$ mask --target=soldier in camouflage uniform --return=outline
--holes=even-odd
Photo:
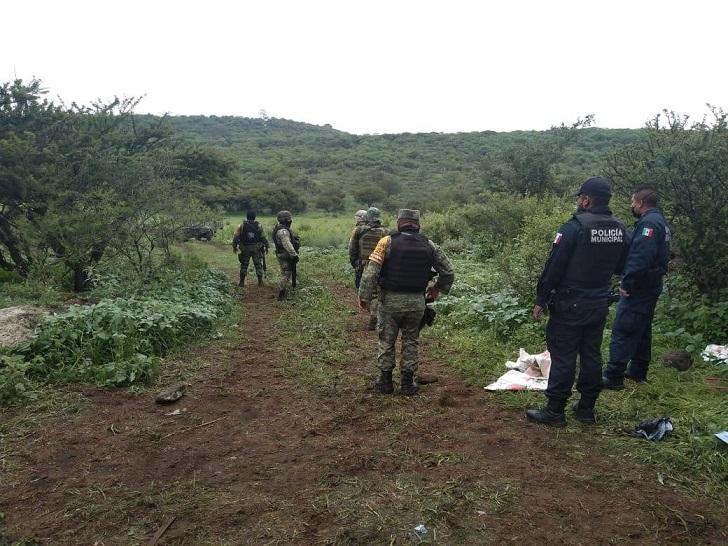
[[[281,279],[278,288],[278,300],[284,299],[287,292],[287,287],[295,270],[299,258],[298,251],[300,247],[300,241],[298,237],[291,228],[292,220],[291,212],[283,210],[277,214],[277,223],[272,232],[272,238],[276,249],[276,253],[281,271]]]
[[[251,210],[246,213],[246,220],[236,228],[234,235],[232,244],[234,253],[237,253],[239,247],[240,253],[238,256],[241,266],[240,267],[239,286],[244,286],[245,279],[251,258],[253,261],[258,281],[258,286],[262,286],[264,273],[263,262],[263,252],[267,253],[269,248],[268,242],[264,234],[262,226],[255,220],[256,216],[255,212]]]
[[[367,211],[365,210],[361,209],[357,211],[354,213],[355,227],[362,226],[360,225],[365,225],[367,222]]]
[[[425,236],[420,234],[419,210],[401,209],[398,214],[397,225],[398,233],[382,238],[370,256],[362,277],[359,292],[359,304],[362,309],[367,309],[377,290],[379,299],[379,345],[378,366],[381,374],[374,387],[381,393],[388,394],[393,392],[392,373],[395,366],[395,347],[398,334],[402,331],[402,349],[400,361],[401,381],[401,393],[408,395],[417,394],[418,388],[413,376],[417,370],[420,323],[425,309],[425,297],[437,298],[440,292],[447,293],[454,282],[454,275],[450,262],[442,250]],[[433,268],[437,274],[435,282],[429,284]]]
[[[359,289],[361,277],[370,255],[380,240],[384,237],[389,234],[389,230],[381,224],[381,214],[378,208],[374,207],[370,207],[366,212],[367,216],[367,223],[356,227],[351,236],[349,244],[349,254],[350,262],[355,271],[355,285]],[[370,313],[370,317],[367,329],[372,330],[376,329],[378,308],[378,301],[375,293],[369,307]]]

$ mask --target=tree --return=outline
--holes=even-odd
[[[722,289],[728,288],[728,135],[727,114],[721,109],[710,107],[710,119],[706,118],[699,122],[691,123],[688,117],[666,110],[647,123],[645,139],[621,147],[609,156],[608,162],[609,174],[616,187],[628,195],[637,185],[655,186],[662,199],[662,205],[671,223],[677,250],[685,262],[687,271],[701,292],[715,299],[719,298]]]
[[[593,120],[593,116],[586,116],[583,120],[579,119],[570,126],[563,125],[553,128],[544,134],[532,137],[523,142],[506,147],[498,157],[501,165],[494,168],[492,172],[505,183],[504,190],[521,195],[543,195],[549,191],[554,190],[554,168],[563,158],[566,148],[575,141],[578,135],[578,130],[590,126]]]
[[[352,193],[357,201],[365,204],[369,207],[373,206],[376,203],[381,202],[385,199],[386,195],[385,191],[381,187],[370,184],[360,186],[354,189]]]
[[[327,212],[337,212],[343,210],[345,194],[340,188],[333,186],[326,186],[317,197],[315,203],[317,207]]]
[[[203,178],[205,169],[219,166],[219,162],[202,162],[200,153],[189,156],[173,150],[164,118],[140,125],[135,122],[133,111],[139,99],[115,99],[107,103],[99,101],[87,106],[54,104],[41,97],[46,93],[38,79],[26,84],[21,79],[0,86],[0,265],[24,275],[28,274],[37,258],[50,252],[72,272],[74,290],[87,288],[88,270],[101,259],[112,240],[119,238],[131,218],[158,193],[160,180],[172,180],[181,171]],[[175,186],[175,196],[184,196],[193,186],[183,180]]]

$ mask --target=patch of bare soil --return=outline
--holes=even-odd
[[[280,362],[289,357],[281,347],[275,325],[285,305],[272,301],[272,288],[251,288],[241,296],[245,311],[240,344],[199,349],[188,356],[205,363],[188,381],[188,393],[175,405],[155,405],[154,394],[83,388],[87,401],[78,413],[45,420],[16,436],[6,430],[2,448],[0,511],[6,514],[0,529],[0,542],[33,538],[44,544],[143,544],[174,517],[158,544],[318,544],[402,544],[420,540],[448,544],[525,543],[604,544],[616,542],[726,544],[725,519],[705,500],[696,500],[655,482],[654,473],[584,445],[576,452],[559,447],[560,432],[527,424],[521,413],[502,409],[483,390],[469,388],[425,357],[421,369],[438,376],[438,382],[424,387],[416,398],[377,396],[365,387],[374,374],[373,366],[351,366],[352,382],[333,397],[306,391],[281,371]],[[388,529],[388,524],[413,509],[399,501],[403,498],[428,498],[435,521],[446,523],[447,532],[430,531],[424,538],[406,534],[419,520]],[[364,317],[352,315],[352,344],[360,362],[373,362],[375,333],[364,331]],[[343,305],[353,305],[353,295],[337,287]],[[370,510],[373,524],[363,525],[361,514]],[[17,417],[5,415],[1,423]]]
[[[30,338],[38,321],[50,311],[41,307],[29,305],[21,305],[0,309],[0,346],[11,347]]]

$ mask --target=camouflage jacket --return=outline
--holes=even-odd
[[[276,248],[282,247],[285,251],[284,253],[276,252],[277,257],[285,259],[290,257],[299,256],[292,242],[292,228],[280,228],[275,234],[277,241]]]
[[[378,284],[382,269],[389,256],[391,248],[391,236],[386,236],[380,240],[376,248],[372,253],[362,276],[359,291],[359,299],[370,303],[377,292],[380,303],[387,311],[418,311],[425,308],[425,294],[393,292],[382,289]],[[442,293],[448,293],[454,281],[454,272],[447,256],[435,243],[429,241],[434,251],[434,268],[437,273],[435,287]]]

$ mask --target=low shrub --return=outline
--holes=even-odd
[[[231,301],[228,290],[229,281],[222,273],[206,269],[198,269],[161,280],[154,285],[124,297],[106,299],[94,305],[74,305],[62,314],[47,316],[38,326],[36,335],[16,349],[16,353],[23,356],[28,363],[27,374],[31,377],[52,382],[92,382],[100,385],[119,386],[148,381],[156,376],[160,357],[174,347],[209,331],[226,310]]]

